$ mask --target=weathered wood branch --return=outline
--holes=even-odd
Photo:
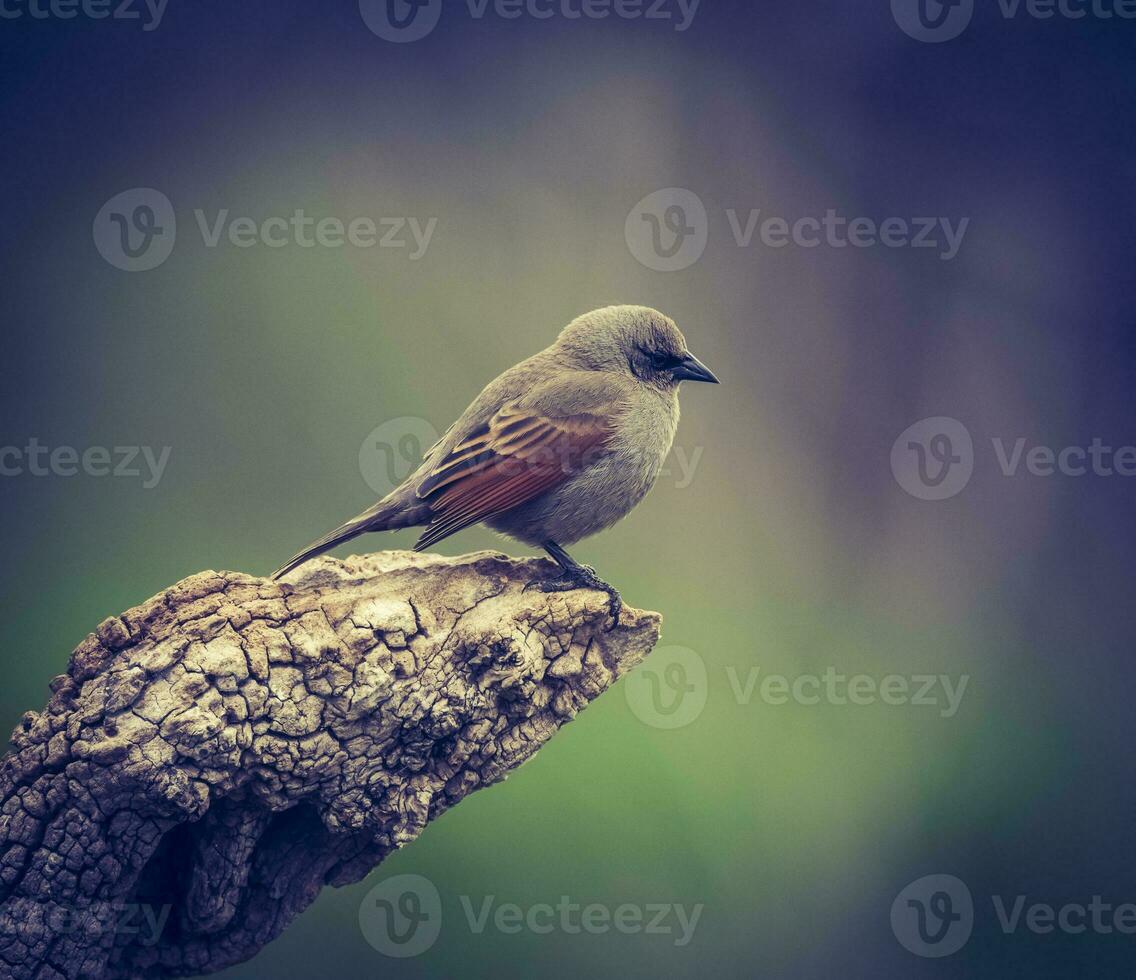
[[[523,586],[551,572],[551,563],[481,553],[456,559],[392,552],[346,560],[322,559],[296,572],[286,585],[235,573],[201,572],[101,626],[75,650],[44,711],[25,715],[0,766],[0,974],[17,978],[84,978],[170,977],[213,972],[254,955],[315,899],[323,886],[356,882],[393,850],[415,839],[430,820],[531,757],[561,726],[646,655],[659,637],[659,616],[627,608],[613,629],[603,593],[583,590],[549,595]]]

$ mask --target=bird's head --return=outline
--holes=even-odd
[[[673,320],[656,310],[643,306],[621,305],[595,310],[576,319],[563,330],[556,344],[577,363],[587,369],[628,374],[649,385],[665,390],[673,389],[684,380],[718,383],[717,377],[689,350],[683,335]]]

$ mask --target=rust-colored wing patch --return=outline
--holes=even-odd
[[[416,545],[416,550],[423,549],[464,528],[527,502],[581,471],[595,453],[601,451],[613,432],[610,416],[591,412],[562,417],[535,415],[526,410],[505,407],[483,429],[461,442],[440,462],[417,490],[418,497],[429,501],[434,517]]]

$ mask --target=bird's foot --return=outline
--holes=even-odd
[[[593,567],[585,565],[579,565],[572,569],[566,570],[557,578],[532,581],[526,585],[524,591],[534,588],[546,593],[571,591],[577,589],[592,589],[606,593],[609,599],[609,609],[612,621],[609,631],[615,628],[619,621],[623,602],[620,592],[610,584],[601,579]]]

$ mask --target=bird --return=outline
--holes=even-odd
[[[592,311],[569,322],[552,345],[512,367],[490,382],[426,454],[418,468],[382,500],[304,548],[273,574],[275,580],[342,543],[368,532],[424,527],[414,551],[427,549],[458,531],[478,523],[548,553],[560,569],[557,576],[529,584],[547,593],[587,587],[607,594],[614,629],[622,608],[621,594],[592,568],[573,559],[564,548],[607,528],[626,516],[654,485],[673,441],[679,420],[678,390],[682,381],[720,383],[714,373],[692,353],[675,321],[652,307],[617,304]]]

